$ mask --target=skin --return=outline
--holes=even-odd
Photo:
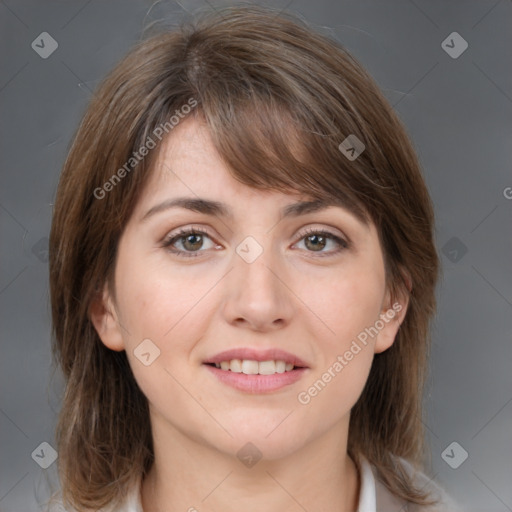
[[[113,351],[125,350],[136,380],[149,401],[156,462],[142,484],[143,511],[169,510],[278,511],[356,511],[360,486],[357,468],[346,452],[350,411],[362,392],[375,354],[390,348],[407,309],[407,296],[397,298],[403,307],[322,390],[305,405],[298,402],[298,393],[305,391],[349,349],[355,337],[393,307],[386,286],[383,256],[374,224],[366,226],[344,208],[333,206],[321,211],[279,221],[280,208],[308,197],[252,189],[233,179],[213,147],[205,126],[192,117],[176,126],[162,146],[155,169],[121,237],[115,269],[115,298],[106,286],[102,297],[92,303],[89,315],[103,343]],[[217,352],[237,347],[282,348],[307,361],[309,368],[298,382],[268,394],[249,394],[220,383],[202,363]],[[224,219],[179,208],[168,209],[141,221],[145,213],[156,204],[176,196],[202,197],[227,203],[233,210],[233,219]],[[200,253],[198,257],[179,257],[161,245],[183,226],[208,230],[209,235],[187,244],[183,237],[173,244],[176,250]],[[349,248],[340,248],[332,238],[317,250],[303,230],[309,228],[324,229],[350,242]],[[248,263],[235,252],[238,245],[250,234],[264,250],[254,262]],[[133,353],[143,339],[149,339],[160,349],[160,356],[146,367]],[[252,468],[244,466],[235,454],[250,441],[263,456]]]

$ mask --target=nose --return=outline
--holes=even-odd
[[[224,315],[228,323],[240,327],[245,327],[254,331],[265,332],[283,328],[290,323],[294,310],[293,294],[287,283],[287,273],[285,267],[285,263],[279,260],[279,256],[267,248],[252,261],[241,256],[237,252],[233,256],[233,268],[227,276],[226,295],[224,306]]]

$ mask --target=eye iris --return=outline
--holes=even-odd
[[[185,244],[183,244],[185,248],[190,250],[199,249],[202,244],[202,235],[198,234],[191,234],[184,237],[183,236],[184,243]],[[192,239],[192,240],[195,238],[200,240],[194,244],[192,241],[191,243],[193,247],[187,247],[187,243]]]
[[[308,246],[308,242],[312,239],[316,240],[316,242],[313,242],[312,248],[313,246],[314,250],[316,250],[320,249],[320,250],[324,248],[326,244],[326,240],[324,236],[320,235],[312,234],[314,235],[307,236],[306,239],[306,246]],[[320,238],[323,241],[319,244],[317,243]]]

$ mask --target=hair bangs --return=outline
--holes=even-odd
[[[214,146],[236,180],[248,186],[262,190],[273,190],[285,193],[302,195],[307,198],[324,201],[344,207],[366,225],[370,219],[369,210],[364,201],[357,173],[341,160],[346,158],[341,154],[332,138],[310,129],[294,115],[291,108],[275,98],[254,97],[249,100],[241,99],[219,111],[219,105],[202,104],[200,109],[205,118]],[[333,165],[340,171],[332,173]]]

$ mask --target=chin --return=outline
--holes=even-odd
[[[222,437],[216,447],[222,451],[232,456],[241,457],[252,454],[267,460],[275,460],[289,456],[304,446],[308,436],[304,428],[292,423],[286,424],[291,418],[283,420],[290,411],[281,415],[279,421],[273,421],[274,417],[269,421],[258,421],[253,417],[246,417],[244,421],[225,426],[233,436],[232,438],[227,435]]]

